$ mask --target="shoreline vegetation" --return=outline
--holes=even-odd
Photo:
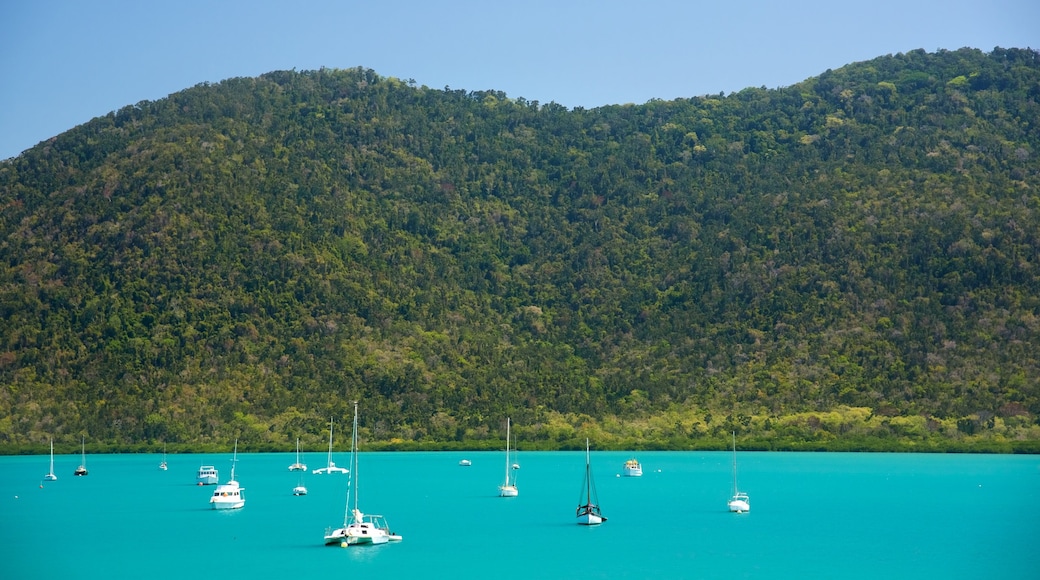
[[[748,451],[1040,454],[1040,426],[1023,417],[972,416],[947,420],[922,416],[885,416],[864,407],[841,407],[826,412],[793,414],[785,416],[715,415],[709,412],[677,411],[647,418],[625,420],[610,416],[599,422],[585,415],[545,412],[545,421],[518,424],[515,428],[521,451],[575,451],[584,449],[585,436],[596,439],[598,449],[608,451],[727,451],[730,447],[729,433],[736,432],[738,450]],[[165,442],[168,454],[225,452],[227,438],[240,439],[244,452],[292,452],[298,436],[306,453],[325,452],[327,433],[319,430],[279,434],[269,428],[222,433],[207,441]],[[441,434],[418,433],[411,439],[386,436],[367,426],[359,427],[367,451],[499,451],[506,445],[492,429],[459,429],[452,440],[444,430]],[[87,453],[162,453],[164,441],[90,441],[87,434]],[[46,453],[47,439],[36,441],[8,441],[0,444],[0,455],[33,455]],[[82,433],[59,435],[55,440],[57,454],[77,453]]]

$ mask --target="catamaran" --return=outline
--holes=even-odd
[[[515,470],[519,468],[518,464],[510,464],[510,433],[511,421],[507,417],[507,432],[506,441],[505,464],[505,476],[504,483],[498,487],[500,497],[518,497],[518,491],[515,474],[511,475],[511,471]]]
[[[235,465],[237,462],[237,441],[236,439],[233,456],[230,480],[224,484],[218,485],[210,499],[210,504],[213,509],[235,509],[244,507],[245,500],[244,493],[244,488],[240,487],[239,483],[235,478]]]
[[[607,520],[601,513],[592,474],[590,463],[590,450],[589,441],[587,437],[586,446],[586,459],[585,474],[578,506],[576,512],[578,524],[583,525],[598,525]]]
[[[50,469],[47,475],[43,476],[45,481],[55,481],[58,479],[54,472],[54,463],[53,442],[53,438],[50,441]]]
[[[159,469],[164,471],[168,470],[168,465],[166,455],[166,444],[164,443],[163,459],[159,465]]]
[[[750,512],[750,507],[749,498],[748,494],[738,490],[737,481],[736,449],[735,446],[735,432],[733,432],[733,488],[734,492],[732,497],[728,503],[729,512],[740,513]]]
[[[392,541],[401,541],[403,537],[392,532],[384,516],[367,514],[362,513],[358,507],[358,405],[355,401],[354,408],[353,431],[351,449],[351,474],[348,483],[347,498],[343,526],[337,529],[327,528],[324,537],[325,545],[338,545],[345,547],[382,544]]]
[[[333,427],[334,421],[330,418],[330,431],[329,446],[327,462],[327,466],[325,467],[313,470],[313,474],[336,473],[349,473],[350,469],[341,468],[336,466],[332,459],[333,437]]]
[[[300,447],[299,438],[297,438],[296,447],[296,462],[289,466],[289,471],[307,471],[307,465],[301,462],[300,457]]]

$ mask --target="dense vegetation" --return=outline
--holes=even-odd
[[[1040,54],[1029,49],[963,50],[891,55],[829,71],[792,87],[585,110],[516,99],[495,91],[437,90],[360,69],[281,72],[197,86],[158,101],[137,103],[75,128],[0,165],[0,450],[41,450],[50,435],[70,449],[84,435],[102,449],[132,449],[162,441],[184,450],[241,441],[244,449],[289,449],[296,436],[321,449],[330,416],[343,423],[360,399],[365,437],[390,448],[497,447],[506,415],[513,417],[522,447],[573,447],[589,433],[600,447],[721,447],[732,429],[757,448],[1040,451]]]

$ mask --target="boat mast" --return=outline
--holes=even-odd
[[[510,431],[510,418],[507,417],[507,433],[506,442],[505,465],[505,479],[504,486],[509,486],[510,482],[509,476],[510,464],[509,453]]]
[[[587,437],[586,446],[586,472],[585,476],[586,480],[586,501],[587,505],[592,505],[591,496],[591,482],[590,461],[589,440]]]
[[[236,438],[233,455],[230,481],[235,481],[235,466],[237,462],[237,444],[238,440]]]
[[[358,402],[354,401],[354,414],[352,432],[352,461],[351,476],[354,480],[354,512],[356,517],[358,510],[358,481],[357,477],[358,463],[357,453],[358,441]]]
[[[49,474],[53,474],[54,473],[54,469],[53,464],[54,466],[53,451],[53,439],[51,439],[50,442],[50,469]]]
[[[331,454],[333,442],[333,434],[334,418],[330,416],[330,436],[328,453],[327,460],[327,466],[330,467],[332,466]]]
[[[737,470],[735,450],[735,431],[732,432],[733,444],[732,442],[733,447],[732,464],[733,476],[734,496],[736,496],[738,492],[737,479]]]

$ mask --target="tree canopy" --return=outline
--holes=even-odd
[[[391,448],[497,446],[507,415],[532,447],[574,447],[590,431],[610,446],[678,448],[722,444],[733,429],[765,448],[1040,450],[1040,55],[1031,49],[894,54],[828,71],[791,87],[573,111],[492,91],[432,89],[362,69],[277,72],[201,85],[96,118],[0,164],[0,450],[88,438],[114,449],[165,441],[188,449],[239,438],[255,448],[289,448],[295,437],[320,447],[330,417],[348,417],[353,400],[361,400],[368,436]]]

